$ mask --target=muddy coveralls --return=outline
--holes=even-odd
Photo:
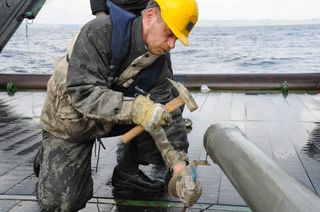
[[[143,93],[149,93],[151,99],[155,102],[164,104],[172,99],[172,86],[166,78],[172,78],[172,72],[168,66],[168,60],[165,55],[158,57],[149,53],[142,39],[142,22],[141,17],[133,19],[130,35],[131,42],[128,54],[116,74],[112,73],[110,64],[113,26],[109,16],[94,19],[83,27],[75,42],[68,50],[68,54],[57,61],[54,72],[48,83],[47,90],[47,97],[44,104],[41,116],[41,124],[44,132],[38,156],[35,161],[39,163],[40,169],[38,187],[38,196],[40,203],[45,211],[76,211],[84,207],[86,202],[93,196],[93,181],[91,175],[91,163],[92,147],[97,136],[103,137],[118,134],[131,123],[130,116],[124,115],[122,108],[128,96],[134,96]],[[138,168],[138,164],[163,164],[163,160],[150,135],[145,132],[130,143],[130,147],[126,150],[128,157],[132,159],[127,162]],[[186,160],[185,153],[188,147],[185,126],[181,116],[181,110],[177,109],[171,113],[174,122],[164,128],[168,139],[175,149],[182,154],[177,154],[178,160]],[[152,71],[153,66],[161,67],[160,71],[155,75]],[[142,88],[144,84],[149,84],[145,89]]]

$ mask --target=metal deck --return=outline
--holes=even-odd
[[[205,159],[205,151],[203,147],[203,135],[208,126],[217,122],[231,122],[240,128],[254,144],[281,166],[286,172],[295,177],[315,193],[320,195],[320,94],[289,94],[286,99],[280,94],[262,94],[221,92],[211,92],[209,93],[193,93],[196,100],[200,106],[198,110],[192,113],[185,111],[184,116],[193,119],[193,128],[188,134],[190,145],[189,154],[190,160]],[[35,197],[35,186],[37,179],[33,173],[32,162],[41,138],[41,130],[39,124],[39,117],[46,92],[18,92],[13,96],[9,96],[4,92],[0,92],[0,211],[41,211]],[[164,195],[149,197],[129,192],[125,194],[114,191],[109,183],[115,163],[117,142],[110,139],[104,139],[104,143],[107,149],[101,152],[98,172],[95,174],[96,158],[93,153],[92,159],[95,197],[101,198],[93,198],[83,211],[180,211],[182,206],[177,199]],[[217,165],[209,159],[211,166],[201,166],[197,168],[199,178],[203,186],[203,195],[193,207],[186,211],[249,211],[245,203]],[[156,178],[155,167],[142,165],[141,169]]]

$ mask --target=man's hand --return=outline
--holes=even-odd
[[[198,200],[202,193],[202,188],[201,184],[197,181],[194,182],[189,170],[187,166],[185,168],[181,170],[176,173],[175,172],[173,176],[170,180],[168,186],[168,190],[170,194],[176,197],[180,198],[186,208],[191,206]]]
[[[167,124],[171,122],[172,118],[169,112],[167,112],[167,111],[163,105],[155,103],[148,98],[149,97],[141,96],[141,95],[135,98],[132,106],[131,115],[132,120],[135,124],[143,126],[145,130],[149,132],[154,130],[154,129]]]

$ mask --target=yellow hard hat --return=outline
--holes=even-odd
[[[154,0],[159,6],[161,11],[161,15],[163,19],[173,33],[185,46],[189,46],[188,38],[189,34],[193,27],[196,23],[198,19],[198,8],[196,0]]]

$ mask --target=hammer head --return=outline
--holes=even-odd
[[[181,99],[185,104],[191,112],[192,112],[198,108],[198,106],[193,97],[187,89],[187,88],[180,83],[175,81],[168,78],[168,79],[178,91],[179,92],[179,96]]]

